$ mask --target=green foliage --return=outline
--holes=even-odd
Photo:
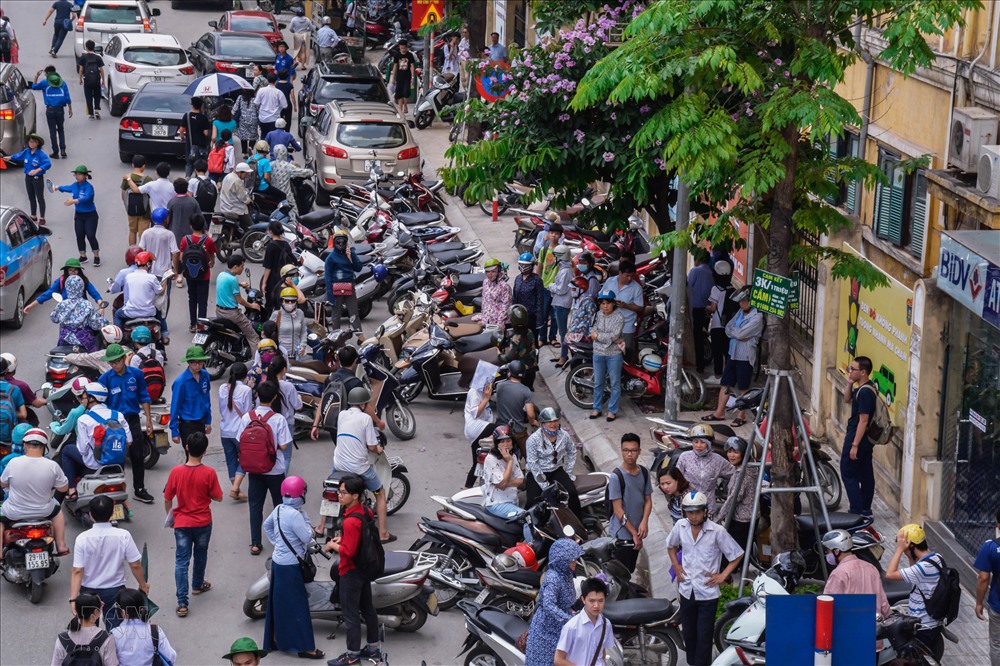
[[[531,5],[532,16],[535,20],[538,30],[543,33],[550,32],[554,33],[563,27],[571,25],[591,12],[595,12],[599,10],[606,4],[606,0],[532,0]]]

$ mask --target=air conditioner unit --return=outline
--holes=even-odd
[[[981,194],[990,197],[1000,199],[1000,145],[983,145],[980,150],[979,165],[977,175],[977,188]]]
[[[976,107],[959,107],[954,109],[951,132],[949,163],[964,172],[975,173],[977,169],[981,146],[996,143],[998,134],[998,114]]]

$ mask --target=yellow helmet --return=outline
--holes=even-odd
[[[290,287],[286,287],[280,291],[280,298],[284,300],[285,299],[291,299],[298,300],[298,293],[295,289]]]
[[[691,438],[699,438],[711,440],[714,440],[714,429],[706,423],[699,423],[692,426],[686,435]]]
[[[905,537],[911,544],[918,544],[926,541],[926,534],[924,529],[920,525],[911,523],[906,525],[901,528],[899,533]]]
[[[341,236],[348,237],[349,237],[349,235],[347,231],[343,229],[337,229],[334,234],[334,238]]]
[[[262,351],[266,349],[277,349],[277,345],[275,341],[271,339],[267,338],[262,338],[259,342],[257,347],[258,351]]]
[[[267,141],[263,140],[258,140],[255,144],[254,149],[255,147],[255,152],[259,153],[270,152],[270,146]]]

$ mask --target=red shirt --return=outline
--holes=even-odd
[[[212,238],[206,234],[202,234],[205,238],[203,242],[205,253],[211,265],[216,254],[216,247]],[[179,247],[179,251],[183,253],[188,244],[188,240],[189,236],[186,235],[182,237]],[[208,281],[211,277],[211,271],[207,271],[200,280]],[[189,235],[196,241],[201,239],[194,234]]]
[[[177,503],[174,507],[174,528],[200,527],[209,526],[212,522],[210,503],[212,499],[221,501],[223,494],[218,478],[216,470],[212,467],[201,464],[196,466],[180,465],[173,468],[170,473],[164,491],[164,498],[169,501],[176,497]]]
[[[361,535],[361,520],[347,519],[353,514],[360,514],[365,510],[369,516],[373,516],[370,510],[366,510],[361,502],[344,512],[342,532],[339,550],[340,559],[339,564],[339,573],[342,577],[346,572],[355,569],[354,559],[359,547]]]

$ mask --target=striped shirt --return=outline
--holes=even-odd
[[[911,567],[900,569],[899,572],[903,580],[914,586],[908,601],[909,615],[919,617],[923,628],[937,627],[941,622],[932,618],[927,614],[925,600],[930,598],[939,581],[940,571],[931,563],[932,559],[943,568],[945,561],[936,553],[931,553],[920,560]]]

